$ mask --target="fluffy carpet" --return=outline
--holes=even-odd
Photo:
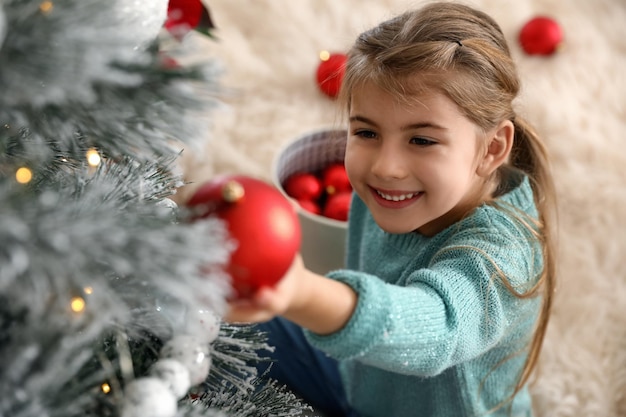
[[[538,417],[592,416],[626,416],[626,132],[626,3],[622,0],[522,0],[514,2],[475,0],[471,3],[494,16],[507,36],[525,85],[517,110],[533,122],[550,146],[560,205],[559,284],[554,311],[537,377],[532,387]],[[346,51],[357,33],[417,3],[398,0],[256,0],[252,1],[208,0],[217,27],[215,40],[191,40],[201,47],[203,57],[215,57],[225,69],[221,84],[229,90],[223,106],[208,117],[206,150],[184,153],[184,172],[191,184],[182,190],[177,199],[184,200],[199,183],[219,173],[239,173],[270,179],[272,162],[281,146],[306,132],[340,124],[333,101],[318,92],[314,77],[319,50]],[[565,43],[556,55],[547,58],[526,56],[517,44],[517,35],[524,22],[538,14],[556,17],[565,32]]]

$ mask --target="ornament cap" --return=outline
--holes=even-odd
[[[243,198],[245,194],[245,190],[241,183],[234,180],[230,180],[223,185],[222,192],[222,196],[225,201],[229,203],[235,203],[239,201]]]

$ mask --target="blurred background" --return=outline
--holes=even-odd
[[[517,1],[475,0],[466,3],[482,8],[499,22],[508,40],[524,85],[516,109],[536,126],[550,148],[559,201],[559,282],[555,305],[537,379],[533,386],[539,416],[626,416],[626,209],[626,39],[626,3],[621,0],[523,0]],[[343,127],[333,100],[319,90],[315,77],[320,51],[345,52],[357,34],[380,21],[422,2],[395,0],[310,0],[288,1],[263,0],[245,1],[213,0],[209,3],[216,28],[214,40],[200,39],[202,53],[218,58],[223,70],[222,81],[227,90],[223,104],[206,128],[206,146],[202,152],[183,152],[184,174],[190,183],[175,197],[183,201],[199,183],[219,173],[242,173],[271,180],[272,164],[281,148],[298,137],[318,129]],[[518,42],[519,31],[529,20],[537,16],[546,16],[557,21],[564,37],[556,53],[548,56],[526,54]]]

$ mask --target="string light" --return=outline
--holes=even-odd
[[[101,159],[100,155],[96,149],[92,148],[86,152],[86,155],[89,166],[95,167],[99,165],[101,161]]]
[[[324,50],[320,52],[319,57],[321,61],[327,61],[330,57],[330,52],[325,50]]]
[[[80,313],[84,311],[86,305],[85,301],[82,297],[76,296],[77,297],[73,297],[70,303],[70,306],[73,312],[78,313]]]
[[[85,287],[84,290],[85,294],[90,295],[93,293],[93,288],[88,286],[89,287]]]
[[[16,172],[16,180],[21,184],[25,184],[29,183],[32,179],[32,171],[28,168],[24,167],[20,167]]]
[[[45,14],[49,14],[52,11],[53,7],[54,6],[52,1],[45,1],[41,3],[39,7],[41,12]]]
[[[106,382],[101,385],[101,389],[103,393],[108,394],[111,392],[111,386]]]

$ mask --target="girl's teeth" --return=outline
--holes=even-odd
[[[386,200],[391,201],[401,201],[412,198],[415,194],[413,193],[406,194],[400,195],[395,195],[393,196],[377,191],[378,195],[379,195]]]

